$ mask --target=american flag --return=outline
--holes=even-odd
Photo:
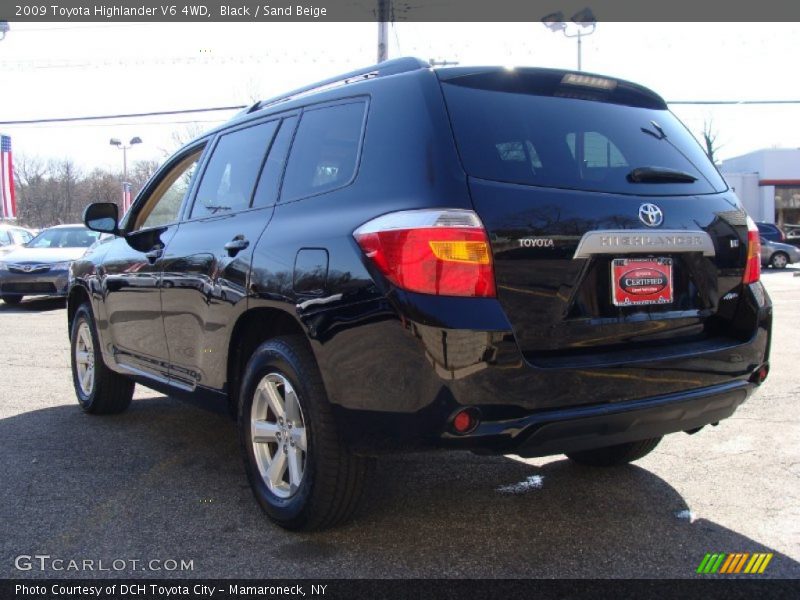
[[[132,202],[131,193],[131,189],[132,185],[128,182],[122,182],[122,204],[123,214],[127,212],[130,207]]]
[[[16,205],[11,145],[11,137],[4,135],[0,135],[0,216],[5,219],[16,219]]]

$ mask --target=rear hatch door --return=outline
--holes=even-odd
[[[668,110],[658,95],[633,84],[592,76],[548,70],[498,70],[465,71],[456,69],[439,73],[459,153],[468,176],[473,203],[489,234],[493,249],[498,297],[512,324],[518,344],[530,361],[545,366],[564,366],[662,356],[735,342],[734,321],[746,256],[747,218],[740,204],[686,128]]]

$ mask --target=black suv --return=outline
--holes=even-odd
[[[256,105],[182,149],[149,181],[120,222],[115,204],[90,204],[84,216],[88,227],[119,236],[74,262],[68,308],[74,385],[80,404],[89,414],[119,413],[130,404],[134,382],[171,394],[206,394],[228,402],[236,413],[246,470],[257,500],[270,517],[288,529],[318,528],[340,522],[353,511],[375,453],[439,447],[533,457],[561,453],[588,465],[617,465],[645,456],[666,433],[695,430],[729,417],[767,376],[772,305],[760,282],[759,231],[690,134],[651,90],[612,78],[549,69],[451,68],[434,70],[417,59],[398,59],[344,75]]]

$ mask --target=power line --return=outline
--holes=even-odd
[[[178,115],[198,113],[241,110],[248,105],[235,105],[233,106],[189,109],[166,111],[158,111],[143,113],[132,113],[108,115],[99,115],[22,120],[0,121],[0,125],[10,126],[23,125],[33,125],[53,123],[73,122],[120,119],[125,118],[140,118],[156,116]],[[666,102],[671,105],[793,105],[800,104],[800,100],[681,100]]]
[[[50,123],[84,121],[105,120],[125,118],[135,118],[157,116],[223,111],[239,110],[243,109],[247,105],[237,105],[233,106],[206,108],[190,109],[167,111],[159,111],[143,113],[133,113],[110,115],[99,115],[75,117],[66,117],[39,119],[4,121],[0,121],[0,125],[21,125]]]
[[[48,130],[79,127],[87,128],[94,127],[134,127],[149,126],[176,125],[196,123],[223,123],[226,118],[219,118],[217,119],[199,119],[179,120],[169,121],[165,120],[155,121],[141,121],[115,122],[111,124],[99,122],[89,123],[73,122],[62,125],[49,123],[37,124],[28,124],[20,126],[10,125],[5,126],[8,130],[12,130],[17,127],[24,127],[27,129],[48,129]]]

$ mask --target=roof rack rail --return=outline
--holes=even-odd
[[[264,108],[310,94],[365,80],[423,69],[430,68],[430,64],[422,59],[411,57],[403,57],[386,61],[312,84],[270,99],[257,102],[244,110],[239,114],[248,114]]]

